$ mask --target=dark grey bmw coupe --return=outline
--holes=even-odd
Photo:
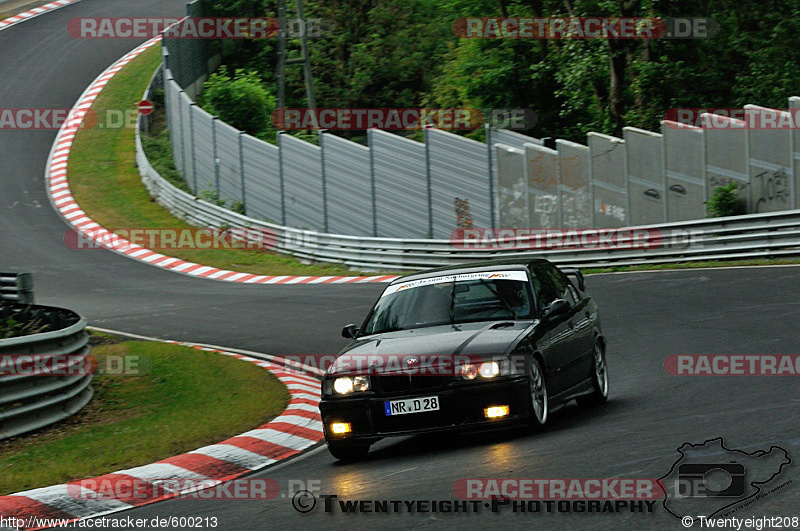
[[[355,340],[339,355],[324,377],[320,407],[327,445],[333,456],[344,461],[365,457],[371,444],[384,437],[453,429],[495,427],[525,420],[537,427],[547,423],[550,412],[575,398],[580,403],[597,404],[607,402],[609,385],[606,364],[606,348],[596,304],[585,290],[583,275],[575,268],[558,268],[544,259],[516,261],[504,260],[431,270],[398,278],[385,289],[360,328],[348,324],[342,334]]]

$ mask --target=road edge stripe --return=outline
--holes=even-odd
[[[81,0],[57,0],[52,2],[42,5],[6,18],[0,21],[0,31],[8,28],[20,23],[78,2]]]
[[[386,283],[400,277],[388,275],[342,277],[297,275],[293,276],[258,276],[248,273],[231,271],[203,265],[164,255],[119,238],[114,238],[111,244],[107,236],[110,232],[91,219],[78,205],[69,188],[67,162],[74,139],[80,126],[80,119],[65,120],[57,135],[48,157],[45,174],[47,194],[53,207],[67,223],[83,237],[93,241],[97,245],[142,263],[195,278],[200,278],[223,282],[287,285],[356,283]],[[147,41],[125,55],[114,63],[93,81],[79,98],[73,108],[84,111],[89,108],[109,81],[125,66],[145,50],[161,41],[160,36]]]
[[[128,478],[135,478],[146,482],[150,479],[165,479],[173,476],[209,480],[219,482],[228,481],[270,466],[317,446],[324,439],[319,413],[308,415],[299,413],[294,402],[296,396],[302,396],[303,403],[319,403],[319,395],[309,395],[307,384],[295,389],[298,380],[309,381],[316,368],[303,366],[290,368],[277,362],[280,358],[263,354],[259,357],[248,356],[219,348],[211,348],[201,344],[153,338],[131,334],[122,334],[146,340],[174,344],[228,356],[254,364],[270,372],[283,383],[290,395],[290,400],[285,410],[268,423],[214,444],[161,460],[151,464],[113,472],[65,484],[33,489],[0,497],[0,515],[30,521],[36,517],[46,519],[58,515],[68,515],[73,521],[105,515],[168,499],[191,491],[128,502],[104,499],[84,499],[75,496],[75,490],[89,490],[80,486],[86,482]],[[199,460],[220,462],[220,467],[205,466],[209,470],[204,474],[198,472],[196,467],[182,468],[180,464]],[[250,450],[242,448],[243,441],[249,441]],[[265,362],[264,357],[273,358],[276,362]],[[40,527],[31,527],[27,529],[43,529]]]

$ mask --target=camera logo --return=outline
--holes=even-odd
[[[745,469],[743,465],[735,462],[721,464],[709,464],[705,463],[695,464],[683,464],[678,466],[678,496],[685,497],[741,497],[745,492]]]
[[[700,443],[684,443],[677,450],[678,456],[668,473],[661,477],[659,483],[664,492],[663,503],[665,510],[678,519],[688,528],[696,519],[723,516],[756,502],[768,495],[782,496],[782,488],[792,482],[781,476],[785,466],[792,462],[786,450],[778,446],[772,446],[750,452],[726,447],[722,438],[713,438]]]

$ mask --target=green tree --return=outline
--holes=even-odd
[[[232,79],[226,72],[225,67],[221,67],[220,72],[213,73],[205,84],[204,89],[198,101],[201,107],[230,125],[252,135],[265,135],[274,137],[275,130],[271,122],[272,114],[275,110],[276,105],[274,96],[265,87],[257,73],[253,71],[247,72],[242,69],[236,69]]]
[[[527,0],[306,0],[306,16],[333,21],[332,34],[309,41],[316,94],[319,107],[406,107],[531,108],[539,115],[539,125],[528,134],[559,137],[584,142],[588,130],[620,135],[624,125],[656,130],[667,109],[679,107],[740,107],[749,102],[784,109],[787,97],[800,94],[800,49],[793,42],[800,29],[800,4],[793,0]],[[568,16],[621,17],[709,17],[720,27],[712,38],[688,39],[547,40],[461,39],[452,30],[458,17],[477,16],[564,17]],[[223,43],[224,60],[229,66],[257,72],[268,87],[275,83],[275,39],[257,40],[228,40]],[[206,13],[221,16],[275,16],[275,0],[208,0]],[[287,68],[287,107],[305,107],[305,92],[300,67]],[[297,56],[297,43],[290,41],[290,58]]]

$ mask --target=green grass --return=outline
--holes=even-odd
[[[81,129],[76,136],[68,162],[68,172],[71,191],[83,210],[98,223],[109,230],[129,228],[189,228],[188,224],[176,218],[152,199],[141,181],[135,162],[135,137],[133,128],[114,129],[96,128]],[[353,271],[346,267],[334,264],[305,264],[290,256],[269,251],[237,249],[182,249],[161,251],[167,255],[213,267],[263,275],[354,275]],[[100,116],[104,116],[107,110],[134,109],[161,59],[159,46],[154,46],[144,52],[116,75],[99,95],[91,108]],[[168,160],[171,156],[162,137],[148,140],[149,147],[160,151],[156,161],[160,171],[171,165]],[[173,182],[177,174],[165,170]]]
[[[163,129],[153,134],[143,134],[141,138],[143,149],[151,165],[159,175],[169,182],[183,191],[191,194],[191,192],[186,182],[174,166],[170,139],[168,129]]]
[[[142,375],[96,375],[94,382],[95,396],[89,404],[77,414],[52,427],[0,443],[0,495],[99,475],[152,462],[220,441],[266,423],[284,410],[290,399],[287,390],[270,372],[255,365],[215,353],[165,343],[125,340],[104,334],[94,334],[92,353],[98,360],[100,367],[105,367],[109,356],[136,356]]]

